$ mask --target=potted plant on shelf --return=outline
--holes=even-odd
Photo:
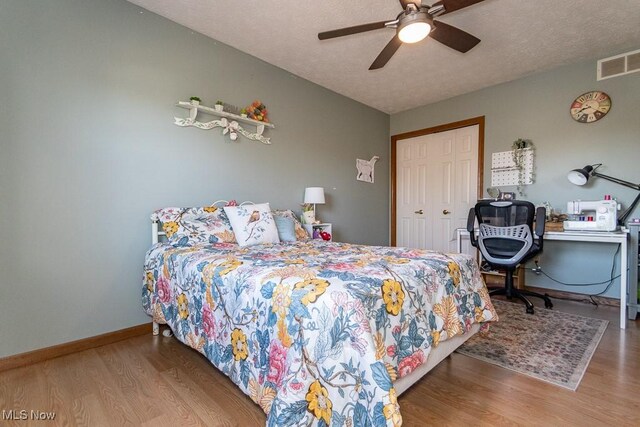
[[[512,143],[512,154],[515,167],[518,171],[518,179],[517,190],[520,196],[524,196],[524,186],[526,183],[526,164],[527,152],[531,151],[533,155],[535,147],[531,140],[519,138]],[[533,169],[531,172],[531,177],[533,180]]]
[[[192,96],[191,98],[190,96],[190,101],[193,106],[198,106],[200,104],[201,100],[200,98],[196,96]]]
[[[216,101],[216,102],[214,106],[214,109],[219,112],[221,112],[223,111],[223,107],[224,103],[220,100]]]

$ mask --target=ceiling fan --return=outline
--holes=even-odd
[[[371,65],[368,70],[381,69],[391,58],[403,43],[414,43],[422,40],[428,36],[449,47],[463,53],[467,52],[479,43],[480,39],[462,30],[442,22],[435,22],[433,18],[479,3],[484,0],[440,0],[430,6],[422,4],[420,0],[411,1],[407,0],[399,0],[403,10],[393,21],[382,21],[318,33],[318,39],[323,40],[385,28],[396,28],[396,34],[393,38],[385,47]]]

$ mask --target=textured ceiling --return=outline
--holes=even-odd
[[[640,8],[637,0],[488,0],[444,16],[440,20],[460,28],[480,38],[482,42],[468,53],[461,54],[429,38],[414,45],[403,45],[386,66],[379,70],[369,72],[368,67],[394,34],[394,30],[385,29],[324,41],[318,41],[317,32],[370,22],[394,19],[401,9],[397,0],[346,1],[342,0],[305,1],[283,0],[240,2],[236,0],[129,0],[135,4],[313,82],[387,113],[395,113],[566,64],[640,48]]]

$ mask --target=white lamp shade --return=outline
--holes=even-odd
[[[569,172],[567,176],[568,180],[575,185],[581,186],[587,183],[591,175],[594,170],[593,166],[588,165],[580,169],[575,169]]]
[[[579,171],[578,170],[574,170],[570,172],[569,171],[568,177],[567,175],[569,181],[575,185],[581,186],[586,184],[588,180],[588,176],[586,176]]]
[[[319,204],[325,204],[324,187],[309,187],[305,189],[304,203]]]

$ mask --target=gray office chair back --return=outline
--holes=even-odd
[[[515,297],[521,299],[525,304],[527,313],[534,314],[534,306],[526,296],[543,298],[546,308],[552,308],[553,304],[548,296],[528,290],[515,288],[513,281],[515,268],[519,264],[527,261],[542,251],[545,222],[545,207],[536,209],[533,204],[527,201],[514,200],[510,201],[499,201],[481,200],[470,210],[467,222],[467,229],[470,234],[471,244],[479,249],[483,257],[491,267],[505,270],[505,284],[503,288],[489,288],[491,296],[504,294],[509,299]],[[478,238],[476,240],[474,228],[477,219],[479,226]],[[534,218],[534,211],[536,219],[535,229],[533,228]]]
[[[486,224],[480,224],[478,241],[483,257],[491,263],[501,264],[508,263],[518,263],[529,251],[533,245],[533,239],[529,224],[524,224],[513,226],[498,227]],[[496,250],[496,248],[487,248],[484,244],[492,239],[500,239],[503,245],[508,240],[519,242],[522,246],[517,252],[509,251],[501,252]]]

